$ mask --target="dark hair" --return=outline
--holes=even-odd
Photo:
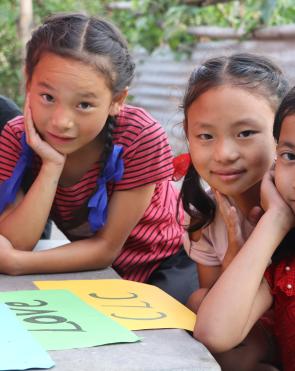
[[[19,115],[23,115],[20,109],[15,102],[10,99],[10,98],[0,95],[0,131],[1,131],[5,124],[10,120],[15,117]]]
[[[183,100],[182,107],[184,111],[184,128],[187,133],[187,117],[188,109],[194,101],[209,89],[224,85],[229,85],[242,88],[247,90],[253,94],[264,97],[275,111],[280,102],[286,93],[288,86],[287,80],[285,79],[281,70],[268,59],[262,56],[246,53],[240,53],[229,56],[218,57],[209,59],[199,67],[194,69],[191,74],[188,83]],[[192,220],[188,229],[189,233],[195,231],[211,223],[214,217],[216,207],[215,203],[209,195],[205,192],[199,175],[195,169],[191,166],[184,179],[181,190],[180,195],[185,210],[190,216]]]
[[[295,87],[293,87],[287,94],[283,99],[276,113],[275,117],[273,131],[273,135],[278,143],[280,135],[281,132],[282,124],[285,118],[291,115],[295,115]],[[295,229],[291,229],[287,234],[278,247],[275,251],[272,257],[272,261],[277,265],[281,260],[289,257],[294,256],[295,250],[293,246],[295,239]]]
[[[42,25],[37,28],[32,34],[31,38],[27,44],[26,67],[27,81],[30,82],[35,68],[44,53],[50,52],[63,57],[70,58],[92,65],[101,73],[105,76],[109,88],[114,95],[118,94],[131,84],[134,74],[135,64],[129,52],[127,43],[119,30],[112,24],[108,21],[102,18],[89,16],[79,13],[62,13],[47,18]],[[105,145],[101,160],[104,163],[113,146],[112,141],[112,131],[115,125],[115,119],[109,116],[102,134],[105,139]]]
[[[295,115],[295,87],[294,87],[290,89],[290,90],[283,99],[276,113],[274,122],[273,133],[274,137],[278,142],[280,134],[283,121],[286,117],[291,115]]]

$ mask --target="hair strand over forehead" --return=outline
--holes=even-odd
[[[292,115],[295,115],[295,87],[293,87],[287,94],[283,99],[276,113],[274,122],[273,133],[274,136],[277,141],[279,140],[282,124],[285,118]],[[295,131],[295,126],[294,129]]]

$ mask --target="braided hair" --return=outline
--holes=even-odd
[[[33,32],[30,40],[27,44],[26,64],[27,84],[31,81],[35,67],[44,53],[49,52],[65,57],[80,61],[96,68],[96,70],[104,75],[108,86],[114,97],[126,89],[130,84],[134,76],[135,64],[130,54],[126,40],[115,26],[103,18],[90,16],[82,13],[61,13],[47,18],[44,23]],[[104,149],[100,157],[100,161],[103,170],[107,159],[113,147],[112,133],[116,124],[116,118],[109,116],[106,122],[105,127],[100,134],[104,139]]]

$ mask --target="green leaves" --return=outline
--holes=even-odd
[[[294,23],[295,17],[294,0],[240,0],[224,2],[215,5],[199,7],[188,4],[181,0],[130,0],[128,9],[112,8],[109,0],[33,0],[34,24],[38,24],[48,15],[62,11],[85,11],[91,14],[105,16],[113,21],[122,31],[128,40],[131,47],[140,46],[150,52],[162,45],[168,45],[179,56],[190,53],[198,39],[188,33],[188,27],[206,25],[210,26],[231,27],[236,29],[243,28],[248,38],[257,27]],[[23,90],[20,76],[23,75],[20,57],[21,53],[20,39],[18,33],[19,7],[19,0],[0,0],[0,94],[8,95],[22,106],[23,99]],[[113,0],[117,5],[123,2]]]

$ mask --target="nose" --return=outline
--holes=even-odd
[[[223,138],[218,140],[217,140],[214,148],[214,152],[213,156],[215,161],[222,163],[230,163],[235,161],[239,158],[240,154],[239,147],[237,143],[232,139],[227,139]]]
[[[57,105],[52,113],[51,120],[51,125],[54,130],[60,132],[65,132],[69,130],[73,127],[74,123],[72,115],[70,110],[60,105]]]

